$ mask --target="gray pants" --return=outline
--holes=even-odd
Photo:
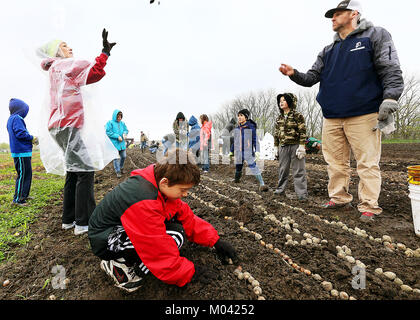
[[[277,189],[281,192],[285,191],[287,186],[290,168],[291,166],[293,171],[294,185],[295,192],[297,196],[307,196],[307,184],[305,164],[305,158],[299,160],[296,156],[296,151],[300,145],[294,144],[296,145],[289,145],[279,146],[279,180]]]

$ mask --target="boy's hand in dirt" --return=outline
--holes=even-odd
[[[209,284],[213,282],[213,281],[217,279],[217,275],[212,271],[206,268],[206,267],[195,265],[195,272],[191,280],[191,282],[200,282],[205,284]]]
[[[281,64],[280,68],[279,69],[279,70],[282,74],[286,76],[290,76],[294,75],[294,69],[290,66],[285,64]]]
[[[219,239],[215,244],[214,246],[217,254],[223,265],[224,264],[228,264],[228,260],[231,259],[234,264],[236,264],[238,259],[237,254],[235,250],[231,244],[229,242]]]

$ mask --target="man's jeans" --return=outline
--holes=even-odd
[[[124,149],[125,150],[120,150],[118,151],[120,156],[120,158],[114,159],[113,162],[114,168],[116,173],[120,173],[123,168],[126,157],[126,150]]]

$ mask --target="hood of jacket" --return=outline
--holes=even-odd
[[[188,123],[190,126],[194,126],[198,124],[198,120],[192,115],[189,120]]]
[[[44,71],[48,71],[53,63],[58,59],[60,58],[48,58],[44,60],[41,63],[41,67]]]
[[[119,112],[123,113],[118,109],[115,109],[113,113],[112,118],[113,121],[117,121],[117,116]]]
[[[176,120],[183,119],[185,121],[186,118],[185,117],[183,113],[181,112],[179,112],[176,117]]]
[[[356,28],[356,29],[351,32],[347,37],[363,32],[369,28],[374,26],[372,22],[368,21],[365,19],[361,19],[360,22]],[[334,36],[334,42],[339,42],[343,40],[343,38],[342,40],[337,32]]]
[[[15,115],[15,114],[20,116],[23,118],[25,118],[28,113],[29,109],[29,106],[23,101],[19,99],[13,98],[12,98],[9,103],[9,110],[11,115]]]
[[[285,97],[287,96],[286,100],[288,104],[290,111],[295,111],[297,107],[297,98],[295,94],[291,93],[282,93],[284,94],[279,94],[277,97],[277,104],[280,112],[283,117],[284,115],[284,111],[280,106],[280,101],[281,97],[285,96]]]

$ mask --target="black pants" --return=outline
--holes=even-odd
[[[115,227],[108,238],[107,253],[103,256],[107,258],[103,260],[115,260],[120,258],[124,258],[128,266],[133,266],[135,271],[139,276],[143,277],[150,272],[142,262],[126,233],[123,227],[120,225]],[[179,250],[181,248],[186,238],[184,230],[181,223],[173,219],[170,221],[165,222],[166,228],[166,233],[172,237],[176,243]]]
[[[70,224],[76,221],[76,225],[81,226],[87,226],[90,217],[96,206],[94,195],[94,172],[67,172],[64,190],[63,213],[62,222],[66,224]]]
[[[31,157],[16,157],[12,159],[14,159],[14,163],[17,175],[15,186],[15,191],[14,195],[13,202],[18,203],[24,203],[29,195],[30,190],[31,186],[32,176]]]

